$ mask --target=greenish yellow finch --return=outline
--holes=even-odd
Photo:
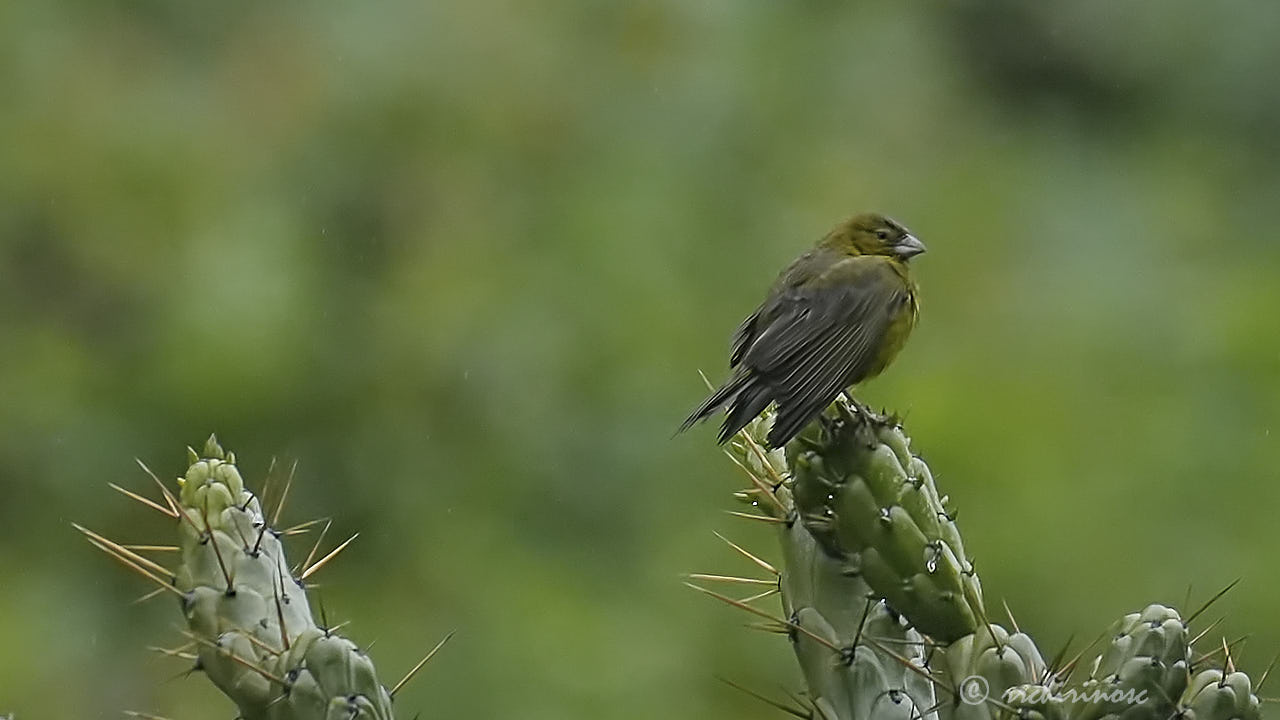
[[[801,255],[781,273],[762,304],[742,323],[732,339],[730,358],[731,377],[684,421],[681,432],[725,407],[728,411],[718,438],[723,443],[759,415],[771,403],[777,403],[777,416],[767,441],[774,448],[785,445],[846,389],[881,373],[899,353],[916,322],[919,308],[916,286],[909,274],[908,260],[924,252],[926,247],[902,225],[882,215],[864,212],[836,226],[814,248]]]

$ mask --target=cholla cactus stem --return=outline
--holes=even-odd
[[[202,645],[211,649],[218,654],[229,659],[268,680],[284,687],[285,683],[283,679],[231,652],[217,643],[208,639],[200,637],[189,631],[183,631],[183,635],[193,640],[198,645]]]
[[[188,448],[191,462],[184,477],[179,478],[180,495],[170,492],[141,461],[137,464],[156,482],[163,500],[155,501],[113,485],[116,491],[177,523],[179,545],[119,544],[81,526],[75,525],[91,544],[148,581],[155,587],[143,599],[169,591],[181,599],[188,643],[176,649],[155,648],[156,652],[195,663],[186,673],[202,670],[240,708],[240,716],[254,720],[317,720],[321,718],[354,717],[371,720],[392,720],[391,692],[379,682],[367,653],[329,627],[321,604],[322,625],[316,625],[303,580],[323,569],[354,541],[356,533],[325,554],[321,552],[328,532],[321,531],[305,561],[291,572],[282,537],[307,533],[322,520],[307,521],[282,532],[273,529],[283,513],[292,485],[293,469],[280,485],[279,501],[270,504],[247,488],[235,465],[235,457],[209,438],[202,455]],[[393,689],[399,692],[445,644],[441,640]],[[142,553],[175,552],[181,558],[172,570]]]
[[[228,570],[210,526],[208,512],[207,500],[201,511],[205,529],[203,536],[204,542],[208,542],[211,546],[227,586],[225,593],[229,596],[234,595],[234,578]]]

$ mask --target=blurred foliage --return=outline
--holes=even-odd
[[[229,717],[230,708],[200,679],[143,648],[170,640],[178,612],[166,601],[129,605],[146,587],[95,556],[67,525],[79,519],[122,541],[163,541],[173,530],[106,489],[106,481],[141,487],[135,456],[169,477],[184,467],[180,448],[217,430],[255,481],[274,455],[301,461],[290,513],[295,521],[324,513],[361,537],[322,578],[324,607],[361,643],[379,639],[379,667],[394,677],[450,628],[458,637],[397,700],[402,712],[493,718],[772,716],[773,711],[715,681],[715,674],[767,691],[800,683],[789,650],[679,586],[679,572],[738,563],[710,534],[716,528],[769,552],[769,533],[742,528],[720,513],[738,480],[706,429],[672,440],[672,429],[704,393],[697,369],[720,378],[729,334],[784,263],[847,213],[874,208],[901,218],[930,245],[917,265],[924,296],[922,323],[894,368],[859,394],[907,414],[915,441],[960,509],[960,524],[993,600],[1004,597],[1045,647],[1099,632],[1106,619],[1154,600],[1202,599],[1238,576],[1224,633],[1252,632],[1242,662],[1256,672],[1280,645],[1279,578],[1265,562],[1278,543],[1272,512],[1280,503],[1280,332],[1279,86],[1280,6],[1263,3],[998,2],[549,2],[227,3],[20,0],[0,8],[0,491],[0,712],[25,717],[116,718],[124,708],[189,720]]]

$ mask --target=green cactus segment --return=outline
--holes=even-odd
[[[1187,626],[1174,609],[1153,604],[1140,612],[1129,614],[1111,625],[1109,646],[1093,662],[1088,678],[1079,683],[1064,682],[1046,667],[1030,638],[1020,633],[1009,634],[998,626],[986,627],[940,651],[930,662],[940,683],[955,691],[938,705],[938,720],[992,720],[1011,718],[1034,720],[1206,720],[1257,720],[1261,717],[1259,701],[1246,674],[1211,668],[1193,672]]]
[[[1030,636],[990,623],[983,607],[981,588],[958,531],[925,463],[910,452],[908,439],[899,427],[841,398],[785,448],[785,454],[763,449],[772,413],[748,426],[729,452],[751,478],[751,487],[737,494],[778,527],[783,556],[779,580],[785,623],[808,688],[808,717],[830,720],[1177,720],[1258,720],[1259,702],[1249,678],[1224,657],[1225,669],[1210,668],[1194,660],[1187,625],[1175,610],[1156,604],[1121,618],[1108,630],[1109,641],[1083,680],[1071,681],[1069,668],[1049,668]]]
[[[939,707],[939,717],[948,720],[977,720],[1035,714],[1045,717],[1056,717],[1058,710],[1053,706],[1051,688],[1044,684],[1050,675],[1039,651],[1029,636],[1019,632],[1010,633],[1000,625],[981,625],[977,631],[952,643],[934,657],[931,665],[940,684],[949,690]]]
[[[834,720],[862,719],[911,720],[929,716],[928,710],[936,704],[934,687],[925,670],[925,644],[923,636],[906,625],[885,603],[878,601],[864,579],[850,569],[850,557],[833,555],[820,545],[808,528],[797,520],[785,454],[780,450],[768,451],[763,448],[771,417],[748,425],[744,439],[735,442],[730,449],[735,459],[752,477],[752,487],[738,495],[762,512],[787,521],[778,525],[784,561],[779,581],[785,618],[798,662],[805,678],[812,717]]]
[[[1117,621],[1110,629],[1111,642],[1105,652],[1094,661],[1090,677],[1080,688],[1080,700],[1072,706],[1071,719],[1078,720],[1123,718],[1162,720],[1172,717],[1190,719],[1260,718],[1260,706],[1246,674],[1213,668],[1196,668],[1186,624],[1175,609],[1154,604],[1137,613],[1132,613]]]
[[[966,555],[959,534],[924,462],[910,453],[908,440],[899,427],[870,415],[841,399],[786,447],[796,507],[806,527],[829,554],[846,559],[849,571],[859,573],[872,589],[921,632],[947,644],[974,632],[984,616],[980,583]]]
[[[390,694],[378,680],[371,661],[349,641],[316,627],[303,584],[291,574],[282,544],[263,513],[258,498],[246,489],[232,454],[224,452],[211,437],[201,457],[194,457],[185,477],[179,480],[181,566],[176,571],[175,587],[184,594],[184,610],[190,632],[196,640],[199,664],[218,688],[235,702],[245,720],[317,720],[330,718],[388,720],[393,717]]]
[[[1107,634],[1111,639],[1107,648],[1094,662],[1087,680],[1079,687],[1079,700],[1073,710],[1073,717],[1088,720],[1113,717],[1165,719],[1175,714],[1177,703],[1187,687],[1191,663],[1188,629],[1175,609],[1153,604],[1140,612],[1128,614],[1112,625]]]
[[[1207,669],[1196,674],[1190,681],[1181,701],[1178,714],[1171,716],[1188,720],[1257,720],[1262,717],[1259,699],[1255,694],[1248,676],[1240,672],[1227,672],[1217,669]]]
[[[862,579],[845,573],[840,561],[826,554],[800,522],[782,530],[786,564],[781,579],[784,610],[791,624],[794,649],[814,702],[823,710],[814,717],[843,718],[918,718],[935,703],[932,683],[919,671],[925,666],[923,637],[905,625],[883,602],[868,602],[869,589]],[[915,671],[904,663],[914,664]]]

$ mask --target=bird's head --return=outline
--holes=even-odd
[[[822,244],[852,255],[878,255],[891,257],[905,261],[926,251],[924,244],[899,223],[892,219],[876,213],[861,213],[841,223],[827,235]]]

